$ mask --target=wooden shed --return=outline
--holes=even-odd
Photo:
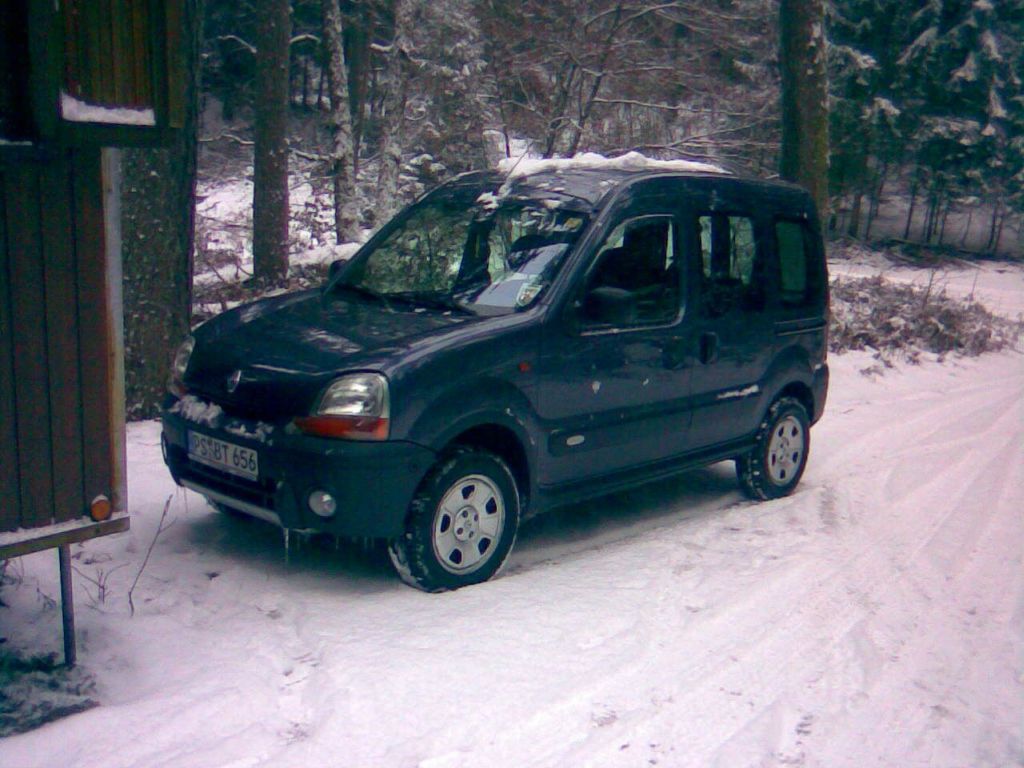
[[[61,577],[65,659],[72,664],[75,657],[69,544],[129,529],[126,507],[120,233],[119,147],[161,143],[182,123],[185,63],[178,58],[181,3],[150,0],[62,0],[58,3],[29,0],[6,0],[0,27],[0,560],[56,547]]]

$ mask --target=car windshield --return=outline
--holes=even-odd
[[[370,252],[361,254],[335,285],[386,300],[396,299],[421,306],[455,308],[484,315],[503,314],[531,306],[551,283],[569,250],[584,229],[587,216],[577,211],[560,208],[555,204],[514,201],[501,202],[492,194],[486,193],[477,197],[442,196],[424,201],[412,209]]]

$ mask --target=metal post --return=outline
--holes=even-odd
[[[63,630],[64,656],[66,666],[73,667],[77,660],[75,633],[71,562],[69,545],[65,544],[58,547],[58,552],[61,592],[61,603]]]

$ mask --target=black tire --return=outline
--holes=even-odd
[[[810,424],[806,409],[795,397],[782,397],[775,401],[769,409],[758,430],[754,448],[748,453],[736,459],[737,476],[742,489],[751,498],[761,500],[775,499],[789,495],[799,482],[805,469],[810,447]]]
[[[490,452],[468,447],[458,447],[443,456],[423,480],[410,506],[404,534],[390,543],[389,554],[396,571],[407,584],[429,592],[450,590],[486,581],[496,574],[505,562],[516,538],[520,515],[520,496],[515,478],[504,460]]]

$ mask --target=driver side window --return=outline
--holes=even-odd
[[[588,278],[583,303],[584,324],[590,326],[646,325],[668,323],[676,320],[680,307],[680,268],[676,253],[675,228],[672,218],[667,216],[648,216],[628,220],[617,226],[608,236],[599,250],[595,266]]]

